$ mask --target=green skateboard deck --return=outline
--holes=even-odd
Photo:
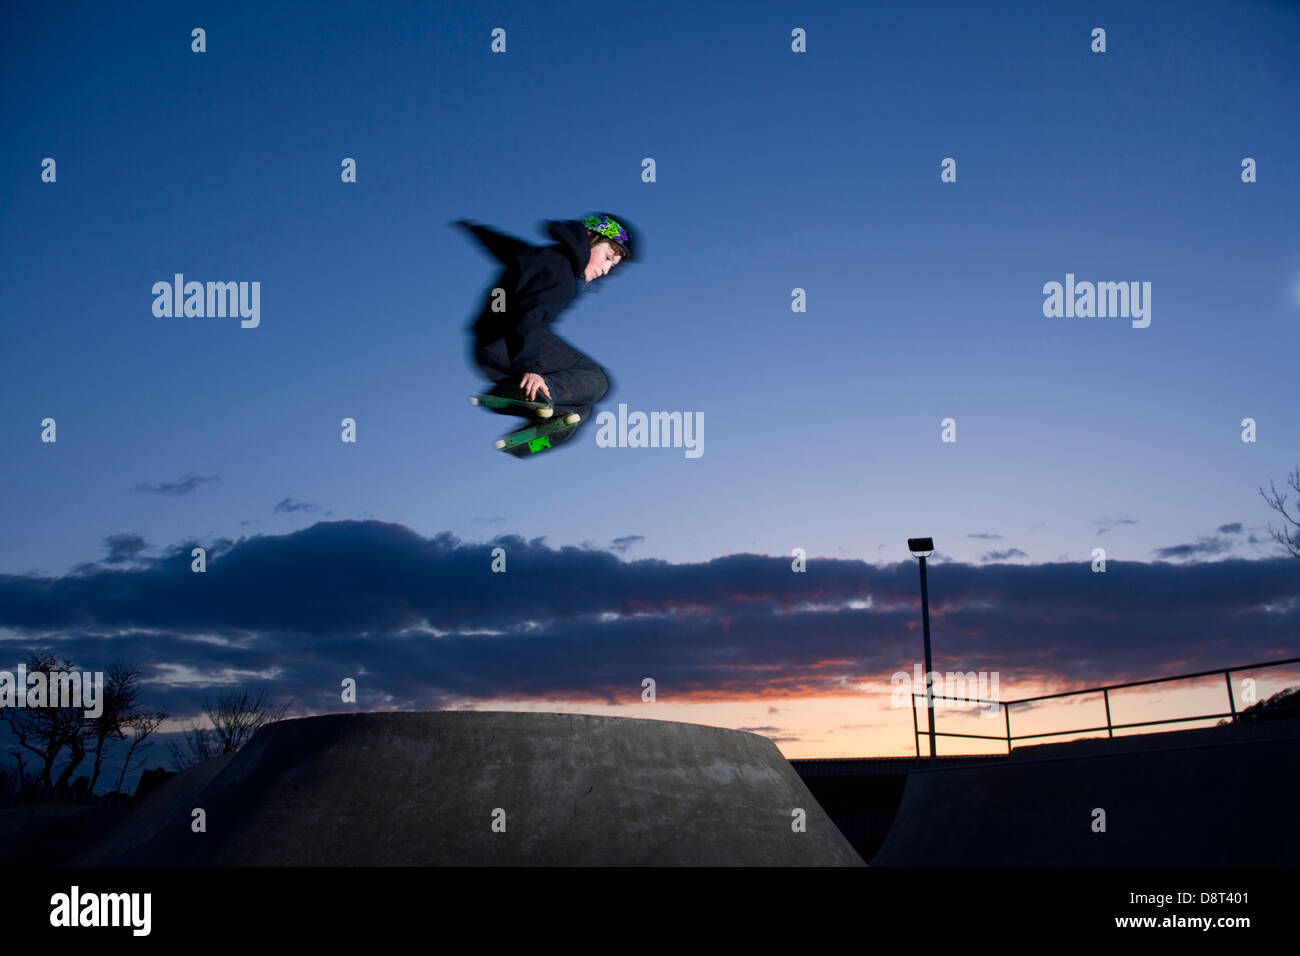
[[[576,413],[570,413],[560,418],[529,426],[519,429],[502,439],[496,440],[495,447],[499,450],[514,454],[534,454],[552,447],[551,436],[569,431],[580,422],[581,416]]]
[[[523,397],[524,391],[519,387],[501,388],[504,394],[481,393],[470,397],[471,404],[510,414],[529,414],[538,418],[550,418],[553,413],[553,407],[549,401],[530,401]]]

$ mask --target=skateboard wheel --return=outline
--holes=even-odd
[[[566,424],[571,425],[575,424],[579,421],[581,416],[577,413],[571,413],[562,420]]]
[[[495,448],[499,450],[505,447],[506,443],[507,442],[503,439],[495,441]]]

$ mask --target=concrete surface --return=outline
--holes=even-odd
[[[1300,822],[1295,811],[1295,795],[1300,779],[1300,721],[1279,722],[1017,748],[1002,762],[911,772],[892,829],[871,863],[875,866],[1042,865],[1297,866],[1300,862]],[[1106,812],[1106,832],[1092,831],[1094,807]]]
[[[924,758],[906,757],[840,758],[794,758],[789,762],[832,821],[864,860],[870,860],[879,851],[891,828],[900,805],[908,774],[917,767],[930,765]],[[989,761],[989,757],[947,756],[939,758],[941,764],[950,765]]]
[[[11,803],[0,807],[0,867],[51,867],[60,865],[120,822],[130,811],[125,807],[99,807],[71,804]]]
[[[195,766],[162,785],[113,830],[69,863],[79,866],[175,864],[258,866],[271,865],[864,865],[770,739],[744,732],[659,720],[509,712],[428,712],[333,715],[283,721],[261,729],[242,751]],[[206,812],[207,833],[191,832],[192,811],[198,806]],[[792,809],[806,811],[806,832],[792,832]],[[505,832],[493,832],[494,810],[505,812]]]

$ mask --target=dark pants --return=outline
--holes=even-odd
[[[535,333],[542,339],[536,369],[530,369],[545,380],[557,418],[575,411],[581,416],[581,423],[573,429],[552,438],[553,445],[560,443],[556,438],[566,441],[592,417],[592,405],[607,393],[610,383],[606,373],[596,362],[547,329]],[[519,385],[524,373],[508,372],[509,360],[505,339],[474,345],[474,359],[487,377],[495,383]]]

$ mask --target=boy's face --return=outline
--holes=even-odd
[[[586,280],[591,281],[608,273],[613,267],[621,261],[621,256],[617,254],[607,242],[601,242],[591,248],[591,256],[584,273]]]

